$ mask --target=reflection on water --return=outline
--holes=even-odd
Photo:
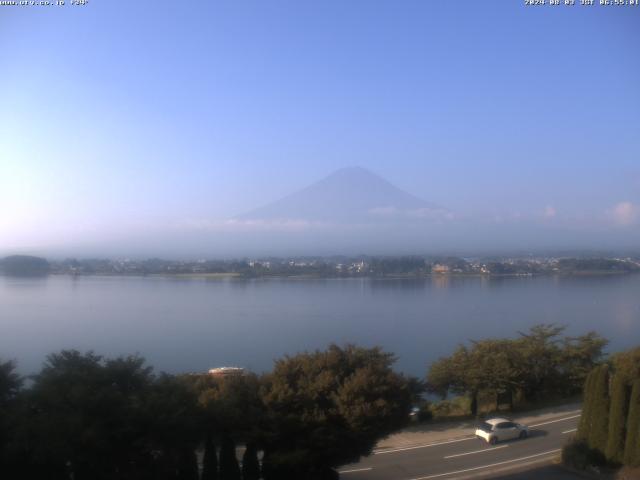
[[[513,335],[538,322],[565,324],[570,335],[595,330],[611,340],[611,349],[626,348],[640,343],[640,275],[587,277],[469,277],[443,275],[419,279],[207,279],[144,277],[96,277],[0,278],[0,357],[18,359],[22,373],[36,370],[46,354],[63,348],[91,349],[111,355],[139,352],[160,369],[174,372],[201,370],[214,366],[234,364],[261,371],[271,368],[272,360],[286,353],[324,347],[331,342],[379,345],[399,355],[398,367],[410,373],[422,376],[429,362],[449,352],[460,342],[483,337]]]

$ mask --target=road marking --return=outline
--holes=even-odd
[[[391,449],[390,450],[374,451],[373,455],[387,454],[392,453],[411,450],[425,448],[454,443],[465,441],[472,440],[476,438],[475,436],[468,436],[468,437],[427,444],[415,446]],[[580,417],[582,415],[578,414],[572,416],[540,423],[528,426],[531,428],[549,424],[573,419]],[[580,410],[576,410],[573,412],[580,412]],[[573,413],[572,411],[567,413]]]
[[[343,470],[338,472],[339,474],[352,473],[372,470],[372,467],[367,467],[369,468],[364,468],[347,470]]]
[[[410,480],[424,480],[457,474],[464,473],[497,466],[520,461],[526,460],[537,457],[554,454],[560,452],[561,448],[537,454],[527,456],[495,463],[461,470],[438,474],[414,478]]]
[[[575,428],[561,432],[563,434],[565,434],[572,433],[577,431],[577,428]]]
[[[488,452],[494,450],[504,448],[506,448],[510,445],[502,445],[504,446],[500,446],[491,448],[487,448],[479,450],[468,452],[457,454],[446,456],[443,458],[448,459],[463,456],[472,454]]]
[[[378,451],[373,453],[373,455],[385,454],[398,452],[403,451],[430,447],[465,441],[472,440],[476,438],[475,436],[471,436],[464,438],[458,439],[445,441],[441,442],[422,445],[409,447],[399,448],[390,450]]]
[[[582,416],[579,414],[572,416],[554,420],[549,421],[540,423],[538,424],[531,425],[528,427],[536,427],[540,426],[559,422],[574,419]]]

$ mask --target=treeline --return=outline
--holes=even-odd
[[[580,393],[587,375],[602,359],[606,340],[594,332],[575,337],[563,336],[564,328],[560,326],[541,324],[533,327],[516,338],[493,338],[472,342],[468,345],[460,345],[451,356],[441,358],[432,364],[427,375],[427,385],[431,392],[446,397],[453,394],[467,396],[470,400],[470,414],[477,415],[481,398],[493,398],[495,409],[504,404],[511,410],[518,404],[535,403],[544,399],[568,397]]]
[[[564,455],[565,461],[579,468],[584,468],[590,465],[626,465],[632,467],[640,467],[640,347],[632,350],[614,355],[609,362],[597,367],[590,372],[585,381],[583,410],[576,438],[576,442],[565,448]]]
[[[261,376],[252,374],[219,378],[206,374],[177,375],[157,374],[139,357],[104,358],[91,352],[63,351],[49,356],[39,373],[26,381],[15,373],[15,365],[10,362],[0,363],[0,478],[67,480],[241,480],[334,479],[339,477],[334,468],[369,454],[378,440],[405,425],[412,405],[420,392],[421,383],[393,371],[394,356],[377,348],[340,347],[333,345],[326,350],[292,356],[276,361],[273,371]],[[245,445],[241,465],[236,455],[236,445]]]
[[[37,276],[49,274],[50,269],[50,264],[46,259],[38,257],[23,255],[14,255],[0,259],[0,272],[8,275],[17,276]]]
[[[508,275],[567,275],[617,273],[628,273],[640,271],[639,259],[583,258],[537,258],[519,258],[513,259],[485,258],[467,259],[451,256],[442,257],[420,256],[371,256],[363,255],[356,257],[267,258],[256,260],[241,259],[235,260],[199,260],[195,261],[167,260],[156,258],[134,260],[84,259],[71,258],[60,261],[48,261],[42,258],[27,256],[12,256],[0,261],[0,271],[10,275],[43,275],[47,273],[81,275],[103,274],[108,275],[181,275],[204,274],[230,274],[249,278],[267,276],[366,277],[404,276],[409,277],[422,277],[433,274]]]
[[[638,264],[627,261],[623,261],[615,259],[598,258],[588,259],[569,258],[567,259],[562,259],[557,262],[557,269],[561,272],[569,274],[574,273],[593,272],[626,273],[635,272],[640,270]]]

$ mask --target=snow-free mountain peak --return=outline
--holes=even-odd
[[[267,205],[237,217],[240,220],[273,221],[298,221],[340,223],[367,223],[394,220],[405,218],[431,218],[445,213],[444,209],[433,203],[428,202],[397,187],[381,177],[362,167],[348,167],[337,170],[326,177],[304,188]]]

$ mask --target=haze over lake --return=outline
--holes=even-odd
[[[332,342],[354,342],[365,346],[380,345],[399,356],[397,367],[408,373],[423,376],[429,362],[452,351],[459,342],[493,336],[510,336],[539,322],[566,324],[568,334],[581,334],[593,329],[611,341],[609,351],[631,347],[640,341],[640,274],[573,277],[434,277],[413,280],[383,279],[190,279],[163,277],[80,277],[56,276],[34,279],[0,277],[0,357],[17,359],[21,373],[35,372],[47,354],[64,348],[91,349],[106,355],[141,353],[157,369],[171,372],[202,371],[215,366],[236,365],[262,372],[271,368],[273,359],[307,349],[322,348]]]

